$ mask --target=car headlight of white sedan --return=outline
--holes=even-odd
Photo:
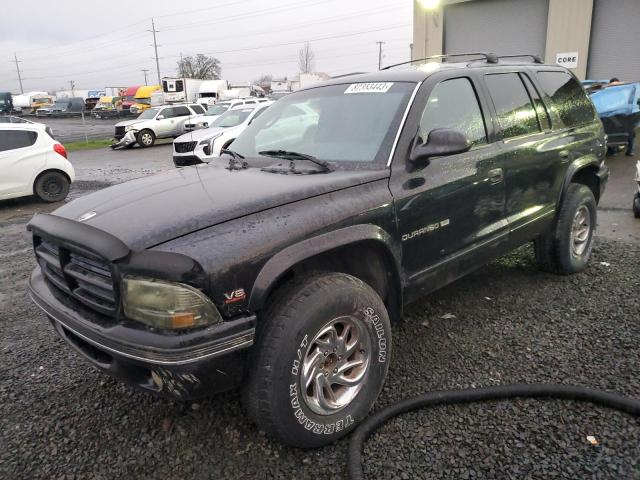
[[[223,133],[217,133],[217,134],[202,140],[199,143],[199,145],[204,145],[204,146],[203,150],[206,155],[211,155],[213,151],[213,146],[216,139],[220,137]]]

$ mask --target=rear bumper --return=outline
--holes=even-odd
[[[186,342],[183,334],[164,334],[122,324],[108,325],[91,322],[82,316],[82,309],[73,308],[51,290],[41,273],[40,268],[35,269],[29,281],[29,292],[34,303],[44,311],[50,320],[57,334],[79,354],[100,370],[129,384],[149,392],[175,398],[188,399],[206,396],[233,388],[238,386],[243,377],[247,348],[253,344],[255,331],[255,316],[246,317],[213,326],[200,333],[198,342]]]

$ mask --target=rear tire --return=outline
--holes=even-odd
[[[68,178],[60,172],[54,171],[49,171],[42,174],[37,178],[34,184],[34,194],[41,200],[47,202],[58,202],[64,200],[68,194],[70,185]]]
[[[148,129],[144,129],[138,133],[136,138],[138,143],[141,147],[146,148],[153,146],[155,142],[156,137],[153,131]]]
[[[328,444],[346,435],[366,416],[382,389],[390,361],[391,335],[389,319],[383,302],[371,287],[355,277],[339,273],[327,273],[305,279],[298,286],[284,285],[273,297],[260,320],[256,343],[250,359],[248,379],[243,390],[243,403],[250,416],[259,427],[283,443],[302,448],[318,447]]]
[[[597,218],[597,205],[592,191],[584,185],[572,183],[568,188],[560,208],[555,226],[553,230],[541,236],[534,241],[534,254],[541,269],[553,273],[566,275],[580,272],[586,268],[591,254]]]

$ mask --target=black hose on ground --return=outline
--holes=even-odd
[[[364,443],[374,431],[391,418],[407,412],[419,409],[444,405],[459,404],[495,400],[504,400],[514,398],[540,398],[582,401],[624,412],[636,417],[640,417],[640,400],[630,398],[611,393],[579,386],[552,384],[517,384],[501,386],[432,392],[403,400],[379,411],[369,417],[355,430],[350,439],[348,455],[348,471],[350,480],[364,480],[364,474],[362,464],[362,451]]]

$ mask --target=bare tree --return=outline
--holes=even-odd
[[[299,51],[299,55],[298,64],[300,73],[312,73],[314,69],[314,64],[315,54],[311,49],[309,43],[306,43]]]
[[[189,56],[182,58],[178,63],[178,76],[183,77],[199,79],[220,79],[221,67],[218,59],[202,54],[197,54],[195,57]]]

